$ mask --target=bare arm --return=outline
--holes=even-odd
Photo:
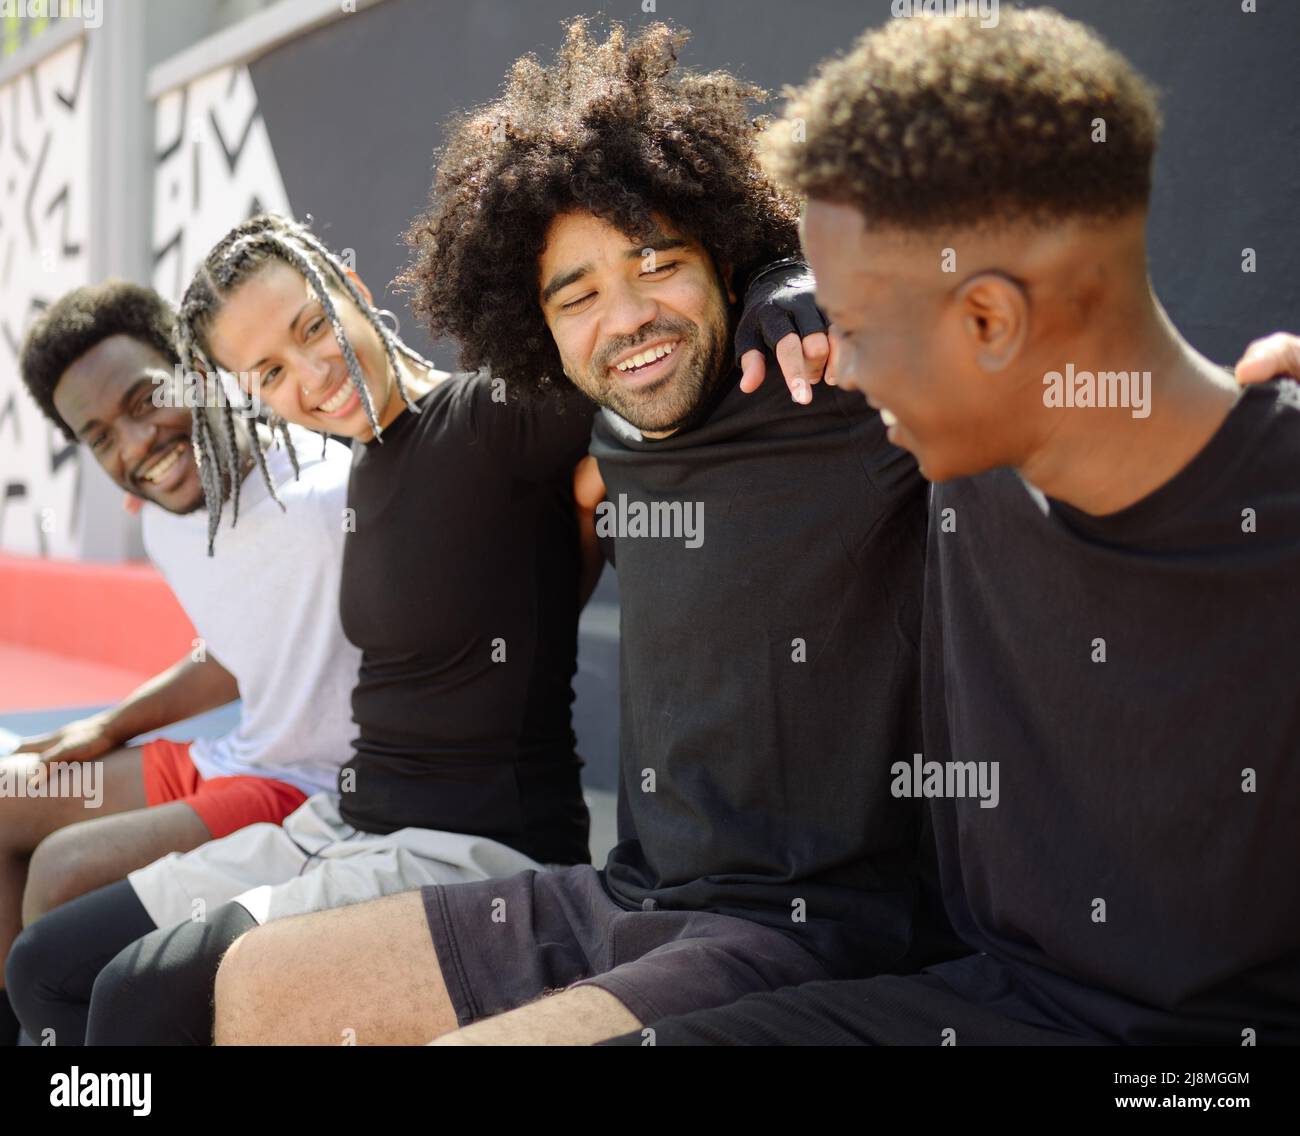
[[[585,606],[595,589],[604,566],[604,560],[596,534],[595,525],[596,508],[605,496],[605,486],[595,458],[589,455],[581,460],[574,470],[574,492],[582,556],[582,568],[580,578],[580,606]]]
[[[118,704],[98,714],[68,724],[52,732],[26,739],[15,749],[14,753],[40,753],[42,761],[92,760],[123,744],[131,738],[221,706],[239,697],[237,681],[219,662],[209,657],[199,662],[187,657],[144,683]]]

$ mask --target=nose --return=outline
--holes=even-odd
[[[302,380],[300,389],[309,394],[317,394],[323,392],[328,387],[331,374],[331,367],[328,359],[315,357],[314,355],[305,355],[299,373]]]
[[[133,475],[140,462],[150,454],[156,442],[158,431],[157,425],[148,419],[138,420],[124,414],[119,420],[120,452],[123,464],[128,474]]]
[[[629,283],[614,286],[610,293],[602,328],[607,337],[629,337],[635,335],[646,325],[652,322],[658,315],[658,306],[656,301],[642,290]]]

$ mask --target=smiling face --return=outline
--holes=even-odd
[[[65,370],[52,397],[59,414],[117,485],[125,491],[155,503],[173,513],[186,514],[203,507],[204,497],[191,442],[192,416],[181,400],[161,396],[155,401],[155,393],[173,390],[174,365],[154,347],[122,333],[102,340]]]
[[[801,239],[815,276],[818,301],[831,319],[841,387],[860,390],[881,413],[891,442],[912,452],[929,480],[943,480],[988,469],[1003,462],[998,439],[1004,433],[1006,382],[977,364],[981,334],[980,295],[962,296],[958,278],[943,271],[943,240],[930,240],[895,232],[869,230],[860,211],[853,206],[814,200],[807,205],[801,225]]]
[[[255,392],[266,407],[288,421],[310,429],[368,441],[374,436],[358,393],[352,385],[341,346],[311,285],[297,270],[279,260],[274,260],[234,289],[212,318],[206,338],[213,362],[237,375],[246,393]],[[349,297],[330,291],[346,335],[354,349],[381,427],[392,418],[384,412],[397,385],[391,381],[387,357],[376,330]]]
[[[711,257],[703,248],[658,219],[661,228],[642,242],[634,242],[616,228],[587,212],[569,212],[553,219],[539,263],[540,302],[567,376],[585,394],[651,436],[668,435],[689,419],[723,375],[728,363],[728,294]]]

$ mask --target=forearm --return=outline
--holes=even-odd
[[[580,582],[579,581],[580,608],[585,607],[594,591],[604,567],[604,558],[595,530],[595,516],[593,511],[579,509],[578,516],[581,557]]]
[[[115,738],[120,742],[219,707],[239,697],[238,686],[233,676],[215,659],[209,658],[199,662],[187,657],[145,682],[119,703],[103,712],[100,718]]]
[[[579,531],[581,558],[580,583],[580,607],[585,607],[599,580],[605,562],[596,531],[596,511],[607,492],[595,459],[588,454],[575,467],[573,480],[574,500]]]

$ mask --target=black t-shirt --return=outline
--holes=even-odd
[[[383,834],[409,825],[491,837],[543,862],[587,863],[588,822],[571,724],[572,676],[575,671],[580,559],[572,493],[572,470],[587,450],[593,410],[582,398],[495,402],[492,380],[483,374],[446,378],[419,401],[422,414],[403,413],[385,430],[381,441],[355,445],[348,501],[356,522],[345,543],[340,599],[343,629],[363,654],[352,704],[359,735],[339,783],[355,770],[354,791],[342,793],[341,815],[359,829]]]
[[[1249,1028],[1259,1040],[1300,1040],[1300,427],[1300,386],[1288,381],[1248,388],[1207,446],[1173,480],[1116,515],[1092,517],[1043,496],[1007,469],[934,487],[925,617],[926,761],[1000,762],[998,805],[984,809],[975,797],[932,802],[948,911],[962,938],[1000,964],[1022,1000],[1068,1030],[1126,1042],[1241,1043]],[[959,990],[966,967],[938,968]]]
[[[620,527],[613,540],[621,600],[621,711],[620,842],[609,857],[605,878],[610,894],[623,906],[709,910],[744,917],[794,934],[840,976],[906,968],[933,956],[938,893],[925,887],[917,850],[930,844],[922,803],[891,797],[889,763],[920,748],[919,640],[926,509],[925,487],[910,457],[887,443],[879,418],[858,395],[818,385],[811,407],[795,406],[778,378],[745,396],[730,375],[703,421],[662,441],[646,440],[614,416],[598,414],[592,444]],[[637,504],[664,512],[674,502],[696,522],[696,548],[688,536],[638,536]]]

